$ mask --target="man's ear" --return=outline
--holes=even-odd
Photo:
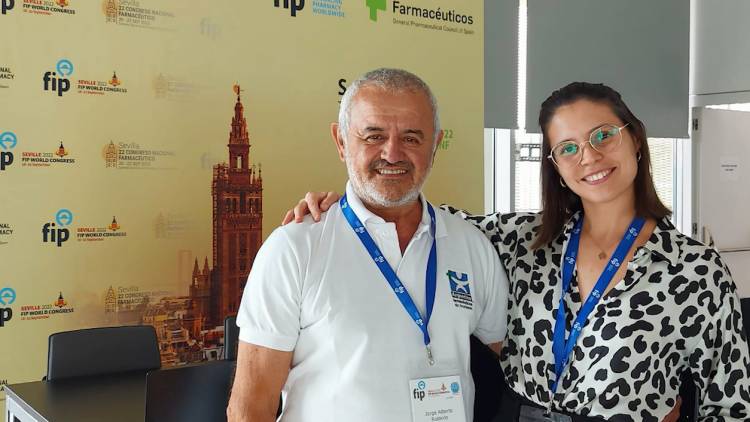
[[[343,163],[345,160],[345,149],[344,140],[339,130],[339,123],[331,123],[331,136],[336,146],[340,159]]]
[[[433,152],[432,161],[434,165],[434,162],[435,156],[438,148],[443,139],[444,135],[444,131],[442,130],[441,129],[435,141],[435,144],[433,148]]]

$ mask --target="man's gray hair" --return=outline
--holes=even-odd
[[[380,68],[368,72],[353,82],[347,89],[341,100],[338,119],[340,135],[345,139],[348,133],[350,121],[350,115],[352,104],[352,100],[362,87],[373,86],[383,89],[395,92],[404,90],[422,92],[427,96],[431,104],[433,112],[434,141],[436,141],[440,132],[440,122],[437,101],[428,85],[420,78],[416,75],[403,69],[387,68]]]

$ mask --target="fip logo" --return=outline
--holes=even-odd
[[[16,298],[16,292],[11,288],[7,288],[0,289],[0,328],[4,327],[5,323],[11,320],[13,316],[13,313],[11,308],[5,306],[9,306],[15,302]]]
[[[303,10],[305,6],[305,0],[283,0],[283,8],[290,9],[291,17],[296,17],[297,12]],[[278,8],[281,6],[281,0],[274,0],[274,6]]]
[[[369,16],[371,21],[377,22],[378,16],[378,10],[382,11],[386,11],[387,5],[387,0],[365,0],[370,12]]]
[[[453,382],[450,387],[453,394],[457,394],[460,390],[460,387],[458,382]]]
[[[16,135],[12,132],[0,132],[0,171],[4,171],[6,167],[10,166],[14,160],[14,156],[11,151],[17,144],[17,139]]]
[[[9,306],[14,303],[16,299],[16,295],[15,291],[11,288],[7,288],[0,289],[0,305],[5,306]]]
[[[426,394],[425,391],[426,385],[425,381],[421,380],[417,383],[417,388],[413,389],[413,398],[418,400],[423,401],[424,398]]]
[[[66,226],[69,226],[73,220],[73,215],[71,211],[66,209],[60,209],[55,216],[56,226],[55,222],[49,223],[45,223],[42,228],[42,241],[46,243],[51,242],[56,243],[57,247],[61,247],[63,243],[69,240],[70,233]]]
[[[14,8],[15,4],[15,0],[0,0],[0,10],[1,14],[5,15],[8,12]]]
[[[73,73],[74,69],[72,62],[66,59],[60,59],[56,65],[56,72],[46,71],[43,76],[44,88],[45,91],[50,91],[57,92],[58,96],[61,96],[70,89],[70,81],[67,77]]]

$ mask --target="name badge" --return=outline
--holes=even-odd
[[[467,422],[463,398],[463,386],[459,376],[447,376],[443,377],[425,378],[410,380],[410,387],[413,422]]]
[[[530,406],[522,405],[520,410],[520,414],[518,422],[571,422],[571,417],[566,415],[561,414],[554,412],[546,413],[545,409],[534,408]]]

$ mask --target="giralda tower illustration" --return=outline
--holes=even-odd
[[[237,95],[228,143],[229,161],[214,166],[212,186],[213,208],[213,265],[211,289],[211,324],[217,326],[222,324],[225,317],[237,312],[246,281],[251,267],[262,241],[262,198],[263,184],[261,168],[250,164],[249,150],[250,143],[241,95],[240,87],[236,84],[234,88]]]

